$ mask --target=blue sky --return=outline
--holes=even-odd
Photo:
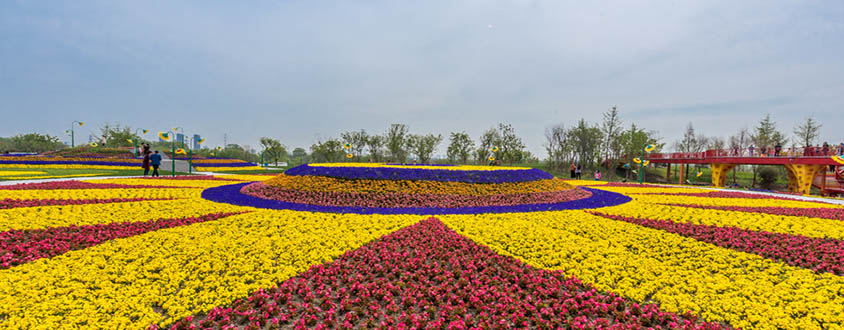
[[[413,133],[466,131],[475,138],[497,122],[512,123],[533,153],[543,156],[544,129],[559,122],[571,126],[581,117],[595,123],[611,105],[618,105],[624,121],[658,131],[669,144],[680,138],[688,121],[706,135],[727,136],[744,127],[751,127],[768,112],[788,134],[797,122],[811,115],[823,122],[822,141],[844,141],[844,9],[843,1],[615,1],[598,4],[593,1],[247,1],[6,1],[0,2],[0,115],[0,137],[33,131],[61,135],[73,120],[88,121],[81,133],[95,132],[99,125],[108,122],[159,130],[178,125],[206,137],[208,146],[221,145],[224,132],[232,142],[256,146],[260,136],[274,136],[290,147],[304,146],[354,128],[380,134],[393,122],[407,123]]]

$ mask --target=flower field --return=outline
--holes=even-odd
[[[818,201],[707,189],[560,180],[534,169],[466,166],[413,166],[345,163],[303,165],[278,176],[240,175],[64,181],[0,186],[0,329],[320,329],[327,328],[440,329],[651,329],[843,329],[844,317],[844,206]]]

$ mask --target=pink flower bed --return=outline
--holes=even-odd
[[[844,220],[844,208],[798,208],[776,207],[750,207],[728,206],[709,206],[689,204],[664,204],[664,205],[694,208],[744,212],[757,213],[763,213],[775,215],[792,216],[798,216],[839,220]]]
[[[35,260],[59,255],[69,251],[91,247],[110,240],[133,236],[160,229],[181,226],[218,219],[239,213],[215,213],[198,217],[167,219],[161,219],[139,222],[114,223],[82,226],[56,227],[52,228],[29,230],[13,230],[0,232],[0,269],[4,269]]]
[[[725,327],[718,324],[704,324],[689,313],[682,315],[662,312],[653,304],[641,305],[609,293],[604,293],[560,272],[535,269],[514,258],[502,256],[450,230],[438,220],[432,218],[393,233],[346,254],[331,263],[311,267],[308,271],[269,289],[262,289],[227,306],[217,307],[207,313],[177,321],[171,329],[358,329],[362,328],[403,329],[504,329],[520,328],[541,329],[645,329],[649,328],[676,329],[720,329]]]
[[[242,180],[232,179],[210,175],[185,175],[187,176],[165,177],[143,177],[138,179],[159,180],[198,180],[209,181],[207,180],[216,181],[240,181]]]
[[[806,201],[800,199],[785,197],[762,194],[755,194],[739,192],[713,191],[712,192],[700,193],[684,193],[680,192],[674,193],[638,193],[642,195],[662,195],[685,196],[697,197],[720,198],[734,198],[757,199],[775,199],[779,200],[802,201]],[[812,202],[811,200],[806,202]]]
[[[6,199],[0,199],[0,209],[6,209],[22,207],[53,206],[70,205],[95,204],[128,202],[170,200],[174,198],[114,198],[112,199],[32,199],[28,200]]]
[[[285,189],[261,183],[253,183],[242,188],[241,192],[248,195],[267,199],[314,205],[338,206],[375,207],[404,208],[419,207],[443,207],[447,208],[489,206],[498,206],[532,204],[557,203],[590,197],[592,193],[579,189],[573,189],[549,192],[480,196],[428,194],[375,193],[302,191],[298,190]]]
[[[819,273],[829,272],[838,275],[844,275],[844,241],[835,239],[828,239],[759,231],[755,231],[732,227],[721,227],[710,225],[702,225],[650,219],[634,218],[591,212],[596,215],[615,220],[627,222],[650,228],[662,230],[734,250],[756,254],[769,259],[780,261],[793,266],[811,269]]]
[[[141,188],[145,189],[162,188],[195,188],[193,187],[182,187],[160,186],[138,185],[128,185],[104,183],[93,183],[71,180],[66,181],[43,182],[39,183],[23,183],[11,185],[0,185],[0,190],[44,190],[67,189],[126,189]]]

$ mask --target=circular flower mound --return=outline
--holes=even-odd
[[[447,181],[451,182],[482,183],[526,182],[553,178],[553,176],[541,170],[529,168],[508,168],[485,166],[414,166],[375,164],[338,163],[328,163],[326,164],[305,164],[286,170],[285,174],[295,176],[318,176],[348,179],[405,180]]]
[[[261,208],[340,213],[379,214],[462,214],[548,211],[568,209],[591,208],[616,205],[630,201],[629,197],[610,192],[576,188],[540,170],[528,169],[508,169],[474,166],[452,166],[448,170],[432,169],[427,165],[318,164],[290,169],[284,174],[265,182],[245,183],[211,188],[202,193],[203,198],[214,201]],[[496,183],[486,183],[504,178],[514,173],[532,173],[534,180]],[[346,174],[349,178],[339,178],[320,174]],[[439,181],[445,176],[466,181]],[[301,174],[309,171],[320,173],[315,175]],[[391,179],[371,179],[379,176]],[[396,177],[413,178],[417,179],[395,179]],[[523,175],[521,179],[526,179],[529,175]],[[426,177],[432,180],[420,180]]]

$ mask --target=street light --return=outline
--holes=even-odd
[[[639,174],[639,184],[643,184],[644,174],[644,167],[648,165],[649,161],[649,160],[645,159],[645,154],[654,150],[656,146],[652,144],[648,144],[643,146],[643,150],[641,156],[641,158],[639,158],[640,169]]]
[[[75,147],[75,140],[74,127],[77,123],[79,127],[83,126],[85,122],[75,121],[73,121],[71,125],[70,133],[71,137],[71,146],[72,148]]]
[[[172,148],[171,154],[173,158],[171,160],[171,174],[174,178],[175,176],[175,162],[176,158],[175,149],[175,141],[176,136],[175,132],[179,130],[181,130],[182,133],[184,138],[184,131],[182,127],[176,127],[172,129],[174,134],[173,138],[174,140],[171,144]]]

